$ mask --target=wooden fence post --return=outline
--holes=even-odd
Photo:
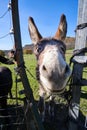
[[[80,102],[81,86],[79,85],[73,85],[72,88],[72,98],[71,105],[69,109],[69,115],[71,119],[72,117],[73,121],[71,120],[70,119],[69,126],[69,130],[78,130],[78,126],[79,110]],[[76,50],[83,48],[87,46],[87,27],[81,28],[83,27],[79,28],[79,26],[77,26],[76,34],[75,49]],[[79,0],[78,3],[78,18],[77,25],[81,25],[81,27],[83,23],[87,23],[87,0]],[[76,63],[74,66],[73,71],[74,69],[74,76],[73,80],[74,84],[80,82],[78,81],[82,78],[83,66],[80,64]]]
[[[31,111],[32,115],[30,115],[30,116],[34,117],[36,124],[38,130],[44,130],[39,114],[37,108],[36,103],[35,103],[31,87],[30,86],[26,73],[24,65],[23,54],[22,50],[21,37],[20,28],[19,19],[18,4],[18,0],[11,0],[12,8],[12,16],[13,24],[14,34],[14,38],[16,50],[17,65],[19,70],[20,75],[22,82],[25,92],[25,94],[29,102],[29,103],[33,104],[31,106],[31,108],[29,108]],[[34,127],[30,126],[30,129],[28,126],[27,130],[33,130],[32,128]],[[27,116],[29,117],[29,115]]]

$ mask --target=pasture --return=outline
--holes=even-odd
[[[25,55],[24,56],[25,67],[27,75],[27,76],[29,80],[31,87],[33,91],[33,93],[34,97],[37,101],[39,97],[38,94],[38,83],[36,79],[35,80],[36,76],[35,77],[36,73],[35,71],[36,67],[36,59],[34,55],[33,54],[31,55],[27,54]],[[15,97],[16,95],[16,90],[15,92],[16,87],[16,83],[15,79],[16,81],[16,75],[17,77],[15,70],[13,69],[17,66],[15,65],[7,65],[0,63],[0,66],[7,66],[12,72],[13,83],[12,92],[13,97]],[[82,98],[81,97],[80,106],[81,108],[80,109],[83,113],[85,116],[87,113],[87,100]],[[23,88],[22,82],[18,82],[17,84],[17,97],[22,97],[20,98],[24,97],[24,94],[20,95],[19,92],[19,91],[24,89]],[[73,50],[67,50],[66,55],[66,60],[69,64],[70,58],[72,55]],[[84,78],[87,78],[87,74],[85,72],[83,75]],[[82,88],[82,90],[87,91],[87,87],[83,87],[85,88]],[[12,100],[8,100],[8,101],[11,105],[11,101],[13,104],[13,101]],[[85,70],[86,72],[86,69]]]

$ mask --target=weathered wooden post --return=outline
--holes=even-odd
[[[31,116],[33,117],[36,124],[34,125],[36,125],[38,130],[44,130],[41,120],[38,113],[37,107],[35,103],[31,87],[30,86],[26,73],[25,68],[23,57],[22,47],[21,40],[20,26],[19,22],[19,18],[18,5],[18,0],[11,0],[12,8],[12,16],[13,24],[14,34],[14,38],[16,50],[16,56],[17,64],[20,75],[24,88],[26,97],[27,97],[28,101],[26,105],[27,105],[27,109],[29,106],[29,110],[32,111],[28,113],[30,114],[30,113],[32,114],[27,116],[30,117],[29,121],[29,125],[30,123]],[[31,126],[27,125],[27,130],[37,130]],[[27,118],[27,122],[28,124],[28,120]]]
[[[69,130],[78,130],[78,126],[79,110],[80,102],[81,86],[79,84],[81,77],[82,79],[83,65],[79,64],[80,63],[75,63],[74,66],[73,71],[74,69],[73,75],[74,73],[73,77],[73,81],[74,85],[72,87],[72,99],[71,104],[69,110],[69,115],[71,119],[69,123]],[[76,37],[75,46],[75,50],[77,50],[83,48],[87,46],[87,0],[79,0],[78,3],[78,17],[77,26],[78,24],[76,31]],[[78,62],[81,57],[76,56],[75,59]]]

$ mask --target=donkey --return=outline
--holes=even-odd
[[[1,66],[0,69],[0,109],[1,107],[0,113],[1,115],[6,116],[8,113],[6,107],[7,109],[7,96],[9,92],[11,97],[12,97],[11,91],[12,85],[12,74],[9,68],[5,67],[6,66]],[[8,61],[10,60],[1,56],[0,57],[0,62],[4,63],[5,64],[15,64],[11,61]],[[8,120],[5,121],[8,122]]]
[[[70,67],[69,66],[66,62],[65,58],[66,46],[63,42],[66,36],[67,30],[67,25],[66,16],[63,14],[62,13],[60,20],[59,26],[56,33],[55,34],[52,38],[43,38],[38,30],[32,17],[29,17],[29,31],[32,42],[34,45],[34,54],[36,55],[37,61],[36,73],[37,79],[39,83],[40,88],[39,93],[40,97],[40,101],[43,101],[45,94],[49,95],[53,95],[53,94],[57,93],[59,94],[64,92],[65,88],[66,85],[69,77],[70,77],[71,73]]]

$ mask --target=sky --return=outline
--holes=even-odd
[[[58,26],[61,14],[65,14],[67,19],[68,28],[67,32],[67,36],[71,37],[75,37],[75,33],[74,31],[76,27],[77,23],[78,9],[78,0],[19,0],[18,2],[19,8],[20,24],[21,34],[22,44],[23,48],[26,44],[30,44],[32,43],[29,35],[28,28],[28,20],[29,16],[32,16],[40,32],[43,37],[52,37],[56,33]],[[12,23],[11,10],[8,11],[8,5],[10,1],[11,0],[0,0],[2,1],[0,5],[0,50],[8,50],[13,48],[14,42],[14,38],[13,34],[10,34],[10,30],[12,29]],[[2,17],[2,16],[7,10],[7,13]]]

